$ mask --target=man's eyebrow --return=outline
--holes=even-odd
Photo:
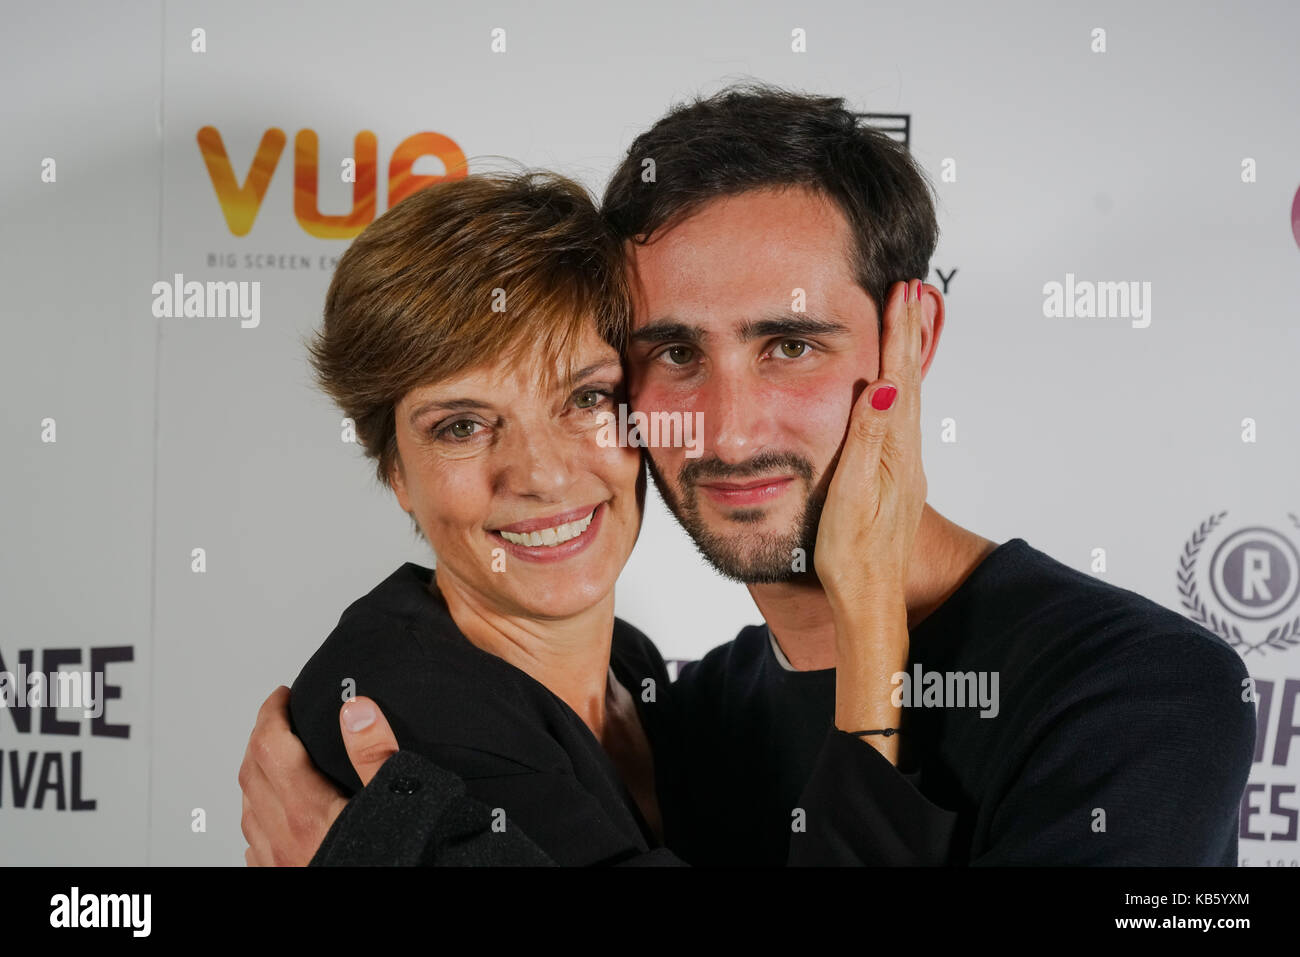
[[[703,330],[699,327],[671,319],[661,319],[650,323],[633,332],[629,340],[634,343],[658,343],[670,341],[697,343],[704,338]]]
[[[820,318],[804,314],[786,313],[744,322],[739,328],[738,335],[741,341],[779,336],[830,336],[847,334],[850,330],[845,323]]]

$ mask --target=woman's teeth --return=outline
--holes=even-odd
[[[502,537],[513,544],[529,547],[556,546],[579,536],[587,529],[594,517],[595,508],[592,513],[582,519],[555,527],[526,533],[498,532]]]

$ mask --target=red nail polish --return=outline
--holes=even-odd
[[[891,385],[887,385],[874,392],[870,400],[873,409],[881,411],[889,409],[892,405],[897,394],[897,389]]]
[[[910,292],[910,281],[905,283],[904,296],[903,304],[907,304],[909,298]]]

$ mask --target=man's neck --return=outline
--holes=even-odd
[[[908,626],[911,630],[941,605],[998,545],[947,520],[927,504],[924,508],[915,539],[904,590],[908,614]],[[751,595],[791,665],[797,670],[819,670],[836,667],[834,623],[826,593],[813,575],[796,582],[748,586]]]

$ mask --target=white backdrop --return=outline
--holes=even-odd
[[[1291,223],[1300,179],[1300,72],[1293,52],[1300,11],[1294,4],[1095,3],[1085,11],[1032,3],[698,3],[672,0],[617,9],[611,3],[241,3],[6,4],[0,51],[6,148],[1,152],[0,585],[4,669],[58,660],[73,671],[101,661],[117,694],[98,723],[61,710],[66,726],[0,713],[0,864],[242,864],[237,770],[257,706],[276,684],[289,683],[347,606],[404,561],[432,561],[356,446],[341,442],[339,415],[311,386],[301,342],[318,321],[332,265],[347,241],[313,237],[294,218],[294,135],[307,128],[320,137],[319,208],[345,214],[353,193],[337,172],[363,129],[378,138],[378,211],[387,209],[387,159],[405,138],[429,131],[449,138],[482,170],[509,159],[562,171],[599,192],[630,140],[678,100],[747,77],[847,99],[857,111],[906,116],[909,146],[938,187],[942,236],[928,281],[946,290],[947,325],[923,392],[929,501],[951,519],[998,541],[1019,536],[1064,562],[1193,615],[1197,602],[1231,634],[1268,699],[1242,823],[1242,862],[1299,864],[1300,648],[1286,629],[1300,601],[1264,621],[1230,616],[1209,565],[1218,543],[1251,526],[1300,542],[1300,376],[1300,244]],[[666,657],[694,658],[759,618],[745,590],[715,576],[655,498],[618,594],[618,612],[655,638]],[[232,234],[196,139],[214,126],[241,184],[268,128],[288,137],[250,231]],[[260,280],[261,321],[154,318],[151,287],[179,272],[188,280]],[[1085,280],[1151,283],[1150,322],[1044,316],[1045,283]],[[492,29],[505,29],[506,52],[491,52]],[[792,51],[792,30],[806,31],[807,52]],[[207,571],[193,572],[193,549],[204,549]]]

